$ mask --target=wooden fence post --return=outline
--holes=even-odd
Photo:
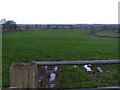
[[[37,73],[37,65],[32,63],[13,63],[10,68],[10,87],[23,88],[38,88]]]

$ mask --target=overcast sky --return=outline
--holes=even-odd
[[[8,20],[12,20],[16,21],[19,24],[86,24],[84,23],[91,24],[117,24],[118,22],[118,1],[120,1],[120,0],[0,0],[0,19],[5,18]]]

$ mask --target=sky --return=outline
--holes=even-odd
[[[118,3],[120,0],[0,0],[0,20],[4,18],[7,20],[13,20],[18,24],[118,24]]]

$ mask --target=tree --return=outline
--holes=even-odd
[[[15,23],[13,20],[10,20],[3,24],[3,28],[2,26],[3,31],[12,31],[17,29],[16,21]]]

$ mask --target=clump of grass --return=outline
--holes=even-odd
[[[63,73],[62,71],[59,75],[58,73],[58,77],[61,77],[61,81],[59,85],[60,88],[84,88],[97,87],[97,83],[96,85],[95,81],[91,80],[91,76],[90,78],[87,74],[84,73],[86,72],[84,72],[78,68],[71,66],[66,66],[68,67],[64,67]]]

